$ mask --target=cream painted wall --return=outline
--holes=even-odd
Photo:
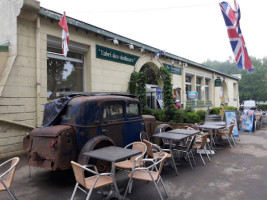
[[[35,1],[30,1],[16,0],[18,1],[0,0],[0,18],[6,20],[0,20],[0,41],[9,41],[9,49],[6,58],[6,62],[1,63],[0,78],[0,158],[16,155],[23,152],[22,149],[22,139],[26,132],[30,131],[33,128],[27,128],[36,124],[36,113],[35,88],[36,84],[35,77],[35,44],[34,40],[35,36],[35,21],[39,7],[39,3]]]

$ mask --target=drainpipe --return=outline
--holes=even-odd
[[[40,110],[41,100],[41,87],[40,76],[41,72],[40,63],[40,19],[41,18],[37,17],[36,22],[36,126],[39,126],[41,123],[41,114]]]

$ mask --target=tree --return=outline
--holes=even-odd
[[[237,69],[236,64],[235,62],[231,62],[231,60],[225,61],[224,62],[214,61],[209,60],[203,63],[205,65],[229,75],[236,74],[241,74],[242,78],[239,82],[239,96],[241,103],[243,100],[252,99],[257,101],[266,100],[267,98],[267,89],[266,91],[267,85],[267,57],[263,58],[264,59],[259,59],[252,57],[251,56],[251,60],[255,69],[252,73],[248,73],[247,71]]]
[[[267,85],[267,59],[260,59],[252,58],[252,62],[254,66],[255,70],[251,73],[247,73],[246,71],[242,71],[241,74],[242,74],[242,78],[240,82],[239,83],[239,93],[240,101],[242,102],[243,100],[252,99],[257,101],[266,100],[267,98],[267,89],[266,91]]]

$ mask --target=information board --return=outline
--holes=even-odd
[[[238,131],[237,120],[236,115],[236,111],[225,111],[225,115],[226,121],[227,126],[234,124],[233,132],[233,136],[238,137],[239,137]]]

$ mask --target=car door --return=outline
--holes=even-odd
[[[101,122],[102,134],[105,135],[113,140],[117,146],[124,146],[122,135],[123,128],[125,121],[125,102],[123,101],[111,101],[109,102],[105,102],[104,101],[102,110],[103,110],[102,118]]]

